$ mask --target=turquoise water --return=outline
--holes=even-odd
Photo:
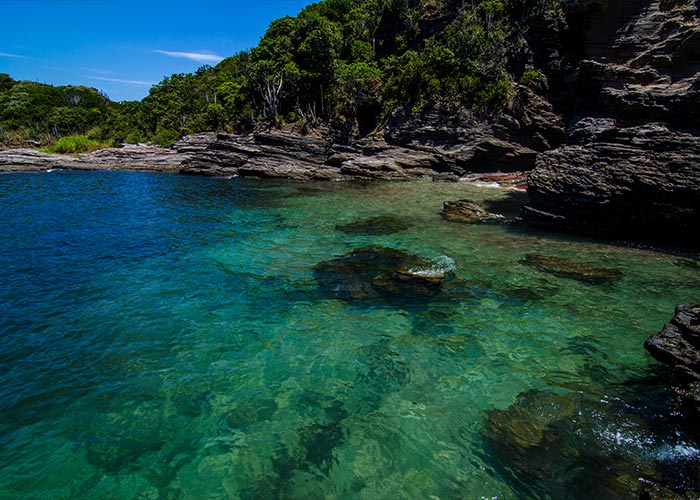
[[[299,183],[257,180],[195,178],[141,173],[59,172],[0,175],[0,468],[0,499],[228,499],[269,498],[407,499],[556,498],[559,491],[570,491],[569,498],[585,498],[586,485],[599,483],[608,457],[632,478],[609,498],[636,498],[639,479],[684,488],[698,487],[686,473],[670,477],[662,471],[700,461],[700,446],[682,432],[671,416],[654,418],[654,408],[668,409],[655,380],[668,374],[642,349],[643,340],[670,319],[676,302],[700,300],[700,273],[694,257],[531,231],[517,224],[461,225],[440,219],[442,201],[469,198],[511,214],[523,195],[460,183]],[[574,461],[564,474],[546,480],[516,464],[494,444],[489,422],[531,391],[582,399],[581,431],[603,450],[603,459]],[[366,246],[382,246],[417,254],[452,273],[455,285],[426,300],[342,300],[319,288],[314,271],[316,265]],[[550,274],[521,263],[527,253],[566,257],[621,271],[619,280],[596,285]],[[410,222],[410,228],[390,235],[349,234],[335,228],[362,218],[390,214]],[[556,456],[546,466],[562,468]]]

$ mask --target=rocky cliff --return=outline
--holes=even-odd
[[[568,124],[566,137],[560,147],[539,154],[528,182],[529,205],[524,210],[524,218],[535,226],[615,237],[694,241],[700,225],[700,2],[689,0],[581,0],[565,3],[565,19],[542,26],[531,34],[533,57],[546,67],[551,85],[551,103]]]

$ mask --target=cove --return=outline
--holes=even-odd
[[[186,177],[152,173],[56,171],[0,177],[0,498],[48,499],[413,498],[638,498],[641,485],[652,484],[682,492],[699,490],[700,446],[676,424],[661,381],[669,374],[643,350],[643,340],[666,322],[677,303],[697,299],[700,289],[697,256],[557,235],[527,229],[514,220],[523,194],[460,183],[425,182],[325,183]],[[357,285],[368,294],[344,293],[335,263],[347,264],[347,256],[376,255],[389,248],[388,264],[414,254],[413,272],[447,277],[438,290],[404,295],[390,278]],[[510,221],[469,225],[447,221],[439,215],[445,200],[474,199]],[[564,259],[580,263],[578,270],[556,268]]]

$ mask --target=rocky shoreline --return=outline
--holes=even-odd
[[[528,172],[528,202],[522,216],[531,226],[616,239],[689,244],[696,248],[700,222],[700,7],[694,0],[578,0],[564,3],[564,18],[545,18],[531,27],[523,56],[546,77],[546,88],[536,91],[516,83],[509,108],[487,117],[437,101],[419,112],[394,111],[371,135],[350,138],[337,130],[319,128],[308,133],[263,129],[247,136],[208,132],[187,136],[169,148],[140,145],[106,149],[75,158],[41,153],[27,149],[0,151],[0,171],[48,170],[58,168],[155,170],[197,175],[266,177],[323,180],[354,179],[400,179],[473,180],[485,172]],[[517,176],[506,184],[519,188],[524,182]]]
[[[135,145],[129,144],[119,148],[109,148],[100,150],[77,157],[65,155],[46,153],[31,149],[10,149],[0,151],[0,172],[39,172],[57,169],[76,170],[129,170],[177,172],[183,159],[182,155],[175,149],[141,144]]]
[[[187,136],[167,148],[142,144],[103,149],[77,157],[39,152],[31,149],[13,149],[0,151],[0,172],[43,171],[54,169],[83,170],[146,170],[210,176],[237,176],[307,180],[400,180],[422,178],[457,181],[464,176],[476,181],[503,182],[515,187],[524,187],[524,174],[519,171],[488,177],[493,165],[506,160],[524,170],[531,166],[536,153],[530,149],[502,141],[493,137],[482,137],[476,142],[435,146],[398,145],[389,143],[382,137],[369,137],[350,144],[340,144],[329,138],[272,130],[248,135],[238,135],[209,132]],[[491,155],[484,156],[483,149],[491,147]]]

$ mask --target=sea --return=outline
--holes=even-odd
[[[417,499],[638,498],[641,490],[654,488],[681,493],[700,490],[700,444],[689,431],[675,398],[673,373],[646,353],[642,343],[672,318],[676,303],[700,301],[700,261],[693,251],[556,234],[531,229],[517,219],[524,192],[464,182],[298,182],[284,180],[192,177],[158,173],[58,171],[0,174],[0,499],[207,499]],[[424,264],[412,274],[445,279],[428,290],[416,290],[394,274],[396,289],[376,287],[374,258],[397,251],[418,256]],[[505,217],[478,224],[455,223],[440,217],[445,200],[470,199]],[[605,270],[600,280],[555,266]],[[353,273],[366,277],[358,286]]]

